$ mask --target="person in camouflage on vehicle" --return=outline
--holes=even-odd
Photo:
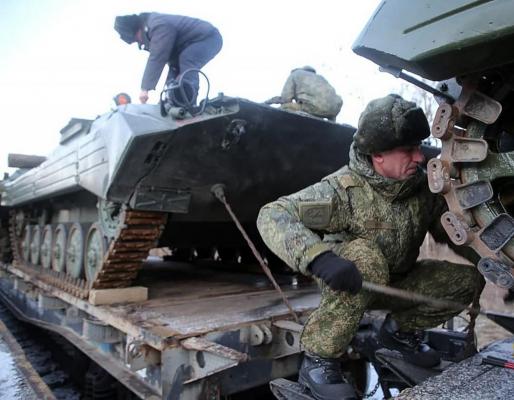
[[[343,102],[340,96],[337,95],[335,90],[323,76],[319,75],[313,67],[307,66],[292,70],[282,90],[281,96],[274,97],[264,102],[267,104],[281,104],[281,108],[291,111],[302,111],[317,117],[334,120],[341,109]]]
[[[439,363],[440,355],[422,340],[424,329],[437,326],[463,310],[443,309],[380,295],[361,289],[363,280],[467,304],[471,302],[475,291],[484,283],[474,266],[437,260],[417,261],[420,246],[427,232],[431,232],[437,242],[450,242],[440,223],[440,216],[446,209],[444,198],[429,192],[426,174],[421,167],[424,157],[420,148],[421,140],[429,136],[428,122],[422,110],[399,96],[393,94],[369,102],[361,115],[351,148],[349,164],[316,184],[266,205],[261,209],[257,223],[259,231],[267,246],[294,270],[315,279],[321,290],[321,304],[310,316],[304,328],[301,339],[305,354],[299,375],[299,382],[308,387],[316,399],[355,398],[353,388],[342,378],[339,357],[345,352],[366,309],[391,309],[379,332],[384,346],[401,352],[406,360],[421,366],[430,367]]]

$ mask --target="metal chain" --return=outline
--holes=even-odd
[[[378,379],[377,382],[373,389],[370,392],[366,393],[361,392],[361,391],[354,387],[355,391],[359,397],[360,396],[363,399],[369,398],[375,395],[378,390],[380,386],[380,382]]]
[[[375,395],[378,390],[380,386],[380,383],[377,379],[377,382],[375,386],[371,391],[367,393],[362,396],[363,399],[369,398]]]

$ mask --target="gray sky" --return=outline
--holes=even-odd
[[[0,32],[3,39],[0,44],[0,87],[2,91],[0,98],[1,119],[0,172],[7,171],[7,156],[8,152],[47,155],[58,143],[59,131],[71,117],[93,118],[113,107],[112,98],[117,92],[126,91],[137,101],[141,78],[148,54],[124,43],[113,29],[114,16],[151,11],[193,16],[207,20],[216,25],[224,37],[224,45],[220,53],[203,69],[211,81],[211,98],[219,92],[260,102],[279,93],[291,69],[306,64],[313,66],[332,83],[345,102],[337,121],[355,125],[362,109],[369,100],[398,90],[401,82],[379,71],[375,64],[354,54],[351,50],[351,45],[377,6],[378,0],[343,1],[323,0],[262,0],[258,1],[210,0],[155,1],[151,0],[0,0]],[[149,101],[157,103],[158,95],[154,91]]]

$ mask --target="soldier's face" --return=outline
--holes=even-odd
[[[403,180],[408,178],[415,174],[419,165],[424,161],[424,156],[421,150],[420,146],[403,146],[385,152],[373,154],[371,157],[374,168],[376,172],[385,177],[399,180]]]

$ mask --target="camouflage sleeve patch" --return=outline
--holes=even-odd
[[[351,187],[362,187],[363,185],[361,181],[357,178],[352,175],[347,169],[343,174],[338,177],[338,181],[340,186],[345,190]]]
[[[292,269],[308,275],[307,267],[314,257],[330,248],[323,241],[323,234],[340,232],[346,228],[349,215],[343,196],[338,193],[343,189],[331,179],[324,180],[301,190],[296,193],[281,198],[264,206],[260,211],[257,221],[257,227],[265,243],[274,253],[288,264]]]
[[[330,224],[332,213],[332,201],[313,201],[311,202],[299,202],[299,208],[300,218],[303,224],[307,227],[311,229],[319,230],[328,228]]]

